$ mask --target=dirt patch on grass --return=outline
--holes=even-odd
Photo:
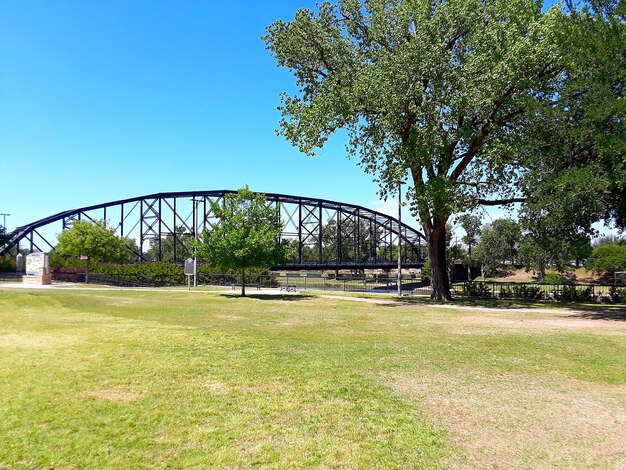
[[[133,392],[116,389],[105,389],[101,390],[97,390],[85,392],[84,395],[88,397],[97,399],[101,400],[119,402],[129,402],[134,401],[142,397],[142,394]]]
[[[626,468],[626,386],[595,384],[556,376],[539,378],[521,375],[484,376],[435,374],[421,377],[393,376],[388,379],[388,384],[399,392],[416,398],[424,404],[433,421],[449,430],[453,443],[464,452],[449,462],[451,467],[460,469],[481,468]]]
[[[509,311],[496,314],[489,312],[482,311],[480,315],[465,315],[458,318],[458,323],[488,327],[511,329],[523,329],[547,331],[562,330],[577,330],[581,329],[594,330],[602,330],[602,334],[607,334],[626,335],[626,322],[601,321],[587,318],[577,315],[564,315],[558,312],[552,312],[537,316],[537,312],[530,312],[530,314],[519,313],[518,311]]]

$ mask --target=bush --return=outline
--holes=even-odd
[[[593,287],[589,286],[586,288],[579,289],[574,285],[564,285],[562,290],[557,296],[558,300],[564,301],[579,302],[586,302],[594,300]]]
[[[513,295],[511,288],[508,286],[502,286],[499,291],[499,297],[504,299],[509,298],[511,298]]]
[[[622,302],[626,302],[626,289],[622,288],[617,288],[616,286],[612,286],[609,292],[609,295],[612,301],[617,303]]]
[[[131,280],[138,283],[162,286],[177,285],[181,285],[185,283],[184,268],[177,264],[158,262],[145,263],[129,265],[99,264],[93,267],[92,273],[117,277]]]
[[[529,285],[525,284],[521,284],[517,285],[512,285],[511,289],[511,293],[512,297],[517,298],[534,300],[541,299],[541,288],[538,286]]]
[[[473,297],[491,297],[491,290],[487,284],[482,282],[469,282],[464,285],[464,294]]]
[[[559,274],[553,273],[549,273],[545,275],[544,279],[544,283],[551,284],[561,284],[563,283],[563,279]]]

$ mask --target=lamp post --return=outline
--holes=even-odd
[[[397,279],[397,292],[398,296],[402,296],[401,275],[401,271],[402,267],[401,262],[401,223],[401,210],[402,206],[401,197],[402,185],[401,181],[398,185],[398,253],[397,262],[398,266]]]
[[[192,199],[193,203],[193,226],[194,238],[196,243],[198,242],[197,223],[197,202],[201,201],[196,201],[195,194]],[[194,278],[194,287],[197,287],[197,249],[195,243],[194,245],[193,251],[194,257],[194,271],[195,269]]]

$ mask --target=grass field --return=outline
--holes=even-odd
[[[622,311],[579,311],[499,303],[500,308],[435,306],[421,303],[394,303],[390,299],[340,298],[301,295],[240,298],[211,292],[168,292],[109,290],[11,290],[0,288],[0,468],[246,468],[257,466],[268,468],[626,468],[626,317]]]

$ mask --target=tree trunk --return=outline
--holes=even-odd
[[[242,289],[241,293],[242,297],[245,297],[245,268],[242,268],[241,275],[241,279]]]
[[[431,286],[432,288],[431,299],[438,300],[451,300],[450,286],[449,281],[446,263],[446,220],[439,220],[434,224],[432,230],[427,231],[428,239],[428,243],[429,257],[431,269]]]

